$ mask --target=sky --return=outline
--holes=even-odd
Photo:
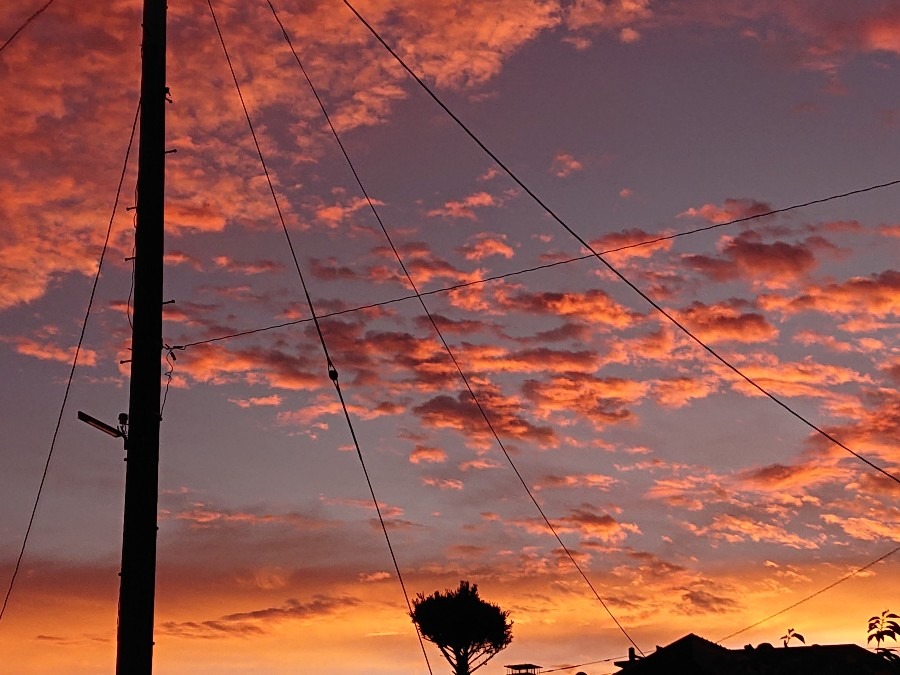
[[[604,602],[644,653],[690,632],[718,641],[803,599],[898,547],[898,485],[849,454],[723,366],[595,258],[440,109],[339,0],[282,0],[275,5],[392,242],[523,480]],[[428,672],[388,549],[208,7],[174,0],[169,3],[167,177],[164,342],[176,350],[162,419],[155,671],[162,674],[328,673],[413,675]],[[496,0],[490,3],[362,0],[355,6],[475,135],[584,241],[602,252],[896,180],[900,117],[900,7],[889,1],[671,0]],[[514,621],[512,645],[479,672],[500,675],[506,663],[526,662],[602,675],[631,646],[556,541],[474,404],[363,196],[266,2],[218,0],[213,4],[310,294],[339,382],[409,596],[473,582]],[[0,582],[7,589],[43,472],[122,169],[140,89],[140,2],[57,0],[0,53],[0,320],[2,448],[0,455]],[[603,259],[722,357],[801,416],[895,476],[900,475],[900,218],[900,187],[892,186],[622,250]],[[128,407],[128,349],[136,151],[132,152],[80,358],[22,564],[0,627],[0,660],[19,673],[99,674],[113,669],[124,478],[122,444],[77,421],[77,409],[111,422]],[[865,643],[868,617],[900,606],[895,555],[777,617],[721,642],[728,647],[774,642],[792,627],[811,643]],[[6,40],[43,2],[0,4],[0,39]],[[425,645],[434,673],[448,672],[437,650]],[[288,322],[292,325],[226,339],[214,339]]]

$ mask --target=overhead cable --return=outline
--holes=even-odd
[[[743,633],[787,612],[792,609],[822,594],[840,584],[848,580],[900,551],[900,545],[880,557],[848,574],[825,587],[782,609],[748,626],[717,640],[717,644]]]
[[[48,8],[55,0],[49,0],[45,4],[33,13],[23,24],[19,26],[5,42],[0,47],[0,53],[2,53],[25,28]]]
[[[271,0],[267,0],[298,65],[318,103],[336,141],[368,205],[380,227],[396,259],[430,323],[452,362],[472,400],[521,484],[540,514],[545,523],[565,553],[610,617],[633,646],[643,653],[597,591],[586,574],[576,560],[572,552],[564,542],[530,489],[505,446],[477,395],[419,291],[380,215],[362,181],[330,117],[324,104],[294,48],[289,36],[272,5]]]
[[[395,51],[347,0],[342,0],[371,33],[422,88],[495,163],[522,189],[526,192],[539,207],[585,248],[590,251],[591,255],[683,333],[723,365],[765,396],[820,435],[877,471],[900,484],[900,478],[853,450],[831,434],[805,417],[743,372],[697,336],[682,323],[670,312],[665,309],[615,267],[583,237],[570,226],[549,206],[472,131],[461,120],[405,62]]]
[[[900,185],[900,179],[895,180],[776,209],[746,216],[724,222],[696,228],[599,251],[599,255],[606,255],[640,247],[652,245],[664,241],[783,213],[802,208],[897,185]],[[542,270],[596,258],[593,253],[583,255],[525,268],[419,292],[420,296],[426,296],[448,292]],[[179,349],[216,342],[295,325],[312,321],[310,317],[241,331],[187,343],[174,347]],[[320,319],[381,307],[418,298],[414,293],[386,300],[318,315]]]
[[[102,268],[108,248],[113,224],[127,170],[128,162],[133,144],[139,116],[140,104],[138,104],[135,114],[112,209],[109,220],[103,246],[99,258],[84,317],[55,427],[28,523],[0,612],[0,621],[5,614],[20,568],[42,495],[67,403],[85,336],[88,320],[90,316]]]
[[[388,533],[386,524],[369,475],[355,431],[351,417],[339,383],[339,374],[330,356],[321,326],[294,248],[272,180],[237,77],[221,30],[211,0],[207,0],[216,30],[243,109],[272,198],[294,263],[309,310],[313,320],[326,361],[327,373],[334,386],[342,408],[365,478],[404,597],[410,616],[413,611],[401,570]],[[432,671],[421,633],[414,622],[417,636],[429,673]],[[275,11],[270,1],[269,6]]]

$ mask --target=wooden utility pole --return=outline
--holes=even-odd
[[[126,469],[124,518],[117,640],[116,675],[152,675],[157,526],[162,330],[162,295],[164,224],[166,65],[166,0],[144,0],[143,19],[141,100],[137,192],[137,219],[135,239],[133,331]]]

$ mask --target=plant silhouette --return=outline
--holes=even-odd
[[[881,647],[881,643],[889,637],[896,642],[898,634],[900,634],[900,625],[897,621],[900,617],[886,609],[880,615],[876,615],[870,618],[868,624],[868,636],[867,643],[870,643],[873,639],[876,641],[877,651],[890,651]]]
[[[805,638],[799,633],[795,632],[793,628],[788,628],[787,633],[780,638],[783,642],[783,646],[787,648],[791,639],[796,639],[805,645]]]
[[[509,613],[479,597],[477,585],[461,580],[456,590],[437,591],[428,597],[419,593],[414,601],[411,616],[425,639],[435,644],[452,667],[454,675],[470,675],[512,642],[512,623],[509,619]]]

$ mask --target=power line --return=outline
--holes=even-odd
[[[449,108],[420,77],[416,75],[397,53],[359,13],[347,0],[342,0],[372,34],[423,89],[491,159],[522,189],[526,192],[539,207],[592,254],[592,256],[694,342],[739,377],[800,421],[825,438],[877,471],[899,484],[900,479],[864,456],[856,452],[829,433],[805,417],[758,383],[722,356],[709,345],[702,340],[609,262],[549,206],[477,136]]]
[[[550,669],[541,669],[541,675],[545,675],[549,673],[559,672],[567,670],[571,670],[585,666],[611,662],[620,659],[627,658],[627,655],[613,657],[565,666],[558,667]]]
[[[864,193],[893,186],[900,185],[900,179],[890,181],[849,191],[727,221],[658,237],[599,251],[598,255],[606,255],[654,244],[694,234],[783,213]],[[595,254],[590,253],[583,255],[525,268],[420,292],[421,296],[426,296],[448,292],[573,263],[595,258]],[[232,333],[180,345],[174,348],[180,349],[239,337],[309,322],[312,318],[305,318]],[[381,307],[417,298],[416,294],[412,294],[319,315],[320,319]]]
[[[55,0],[49,0],[44,5],[37,10],[21,25],[13,33],[4,43],[0,48],[0,53],[2,53],[12,42],[26,27],[46,10]]]
[[[900,545],[889,552],[848,574],[840,579],[773,614],[748,626],[717,640],[717,644],[736,636],[760,625],[820,595],[855,576],[900,551]]]
[[[408,282],[445,350],[451,360],[471,398],[521,484],[555,538],[604,609],[632,645],[644,654],[626,630],[597,591],[541,507],[506,448],[477,395],[417,287],[381,217],[362,181],[331,119],[323,102],[296,52],[288,34],[280,20],[271,0],[267,0],[285,39],[313,94],[316,99],[338,145],[372,213],[379,225],[390,247]]]
[[[386,524],[367,469],[349,411],[340,386],[338,372],[330,356],[322,330],[283,215],[260,145],[230,57],[211,0],[207,0],[214,24],[245,115],[274,204],[298,275],[306,302],[313,320],[326,361],[328,375],[334,386],[342,408],[368,487],[410,615],[413,611],[395,552],[391,543]],[[433,675],[430,663],[418,625],[414,624],[417,636],[429,673]],[[275,14],[275,7],[269,2],[270,7]]]
[[[110,216],[103,246],[99,258],[80,333],[51,442],[34,502],[22,543],[0,612],[0,620],[2,620],[8,605],[32,529],[36,514],[42,495],[55,447],[84,339],[101,272],[102,267],[109,244],[113,224],[127,170],[128,162],[133,144],[140,107],[140,102],[136,110],[113,206]]]

